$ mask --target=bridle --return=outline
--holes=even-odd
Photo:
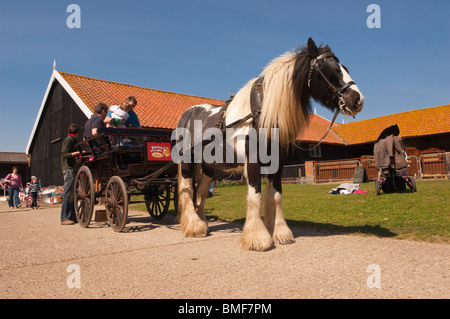
[[[310,88],[312,74],[315,70],[321,79],[332,93],[331,101],[338,100],[339,109],[336,110],[330,126],[326,133],[315,146],[309,149],[304,149],[294,143],[292,143],[295,147],[305,151],[311,151],[318,147],[328,134],[330,131],[340,111],[345,116],[349,115],[345,109],[346,107],[346,103],[343,97],[343,93],[346,89],[355,84],[355,82],[351,81],[338,88],[329,81],[320,69],[317,62],[328,57],[332,57],[337,60],[333,52],[328,52],[311,59],[310,66],[308,73],[308,88]],[[263,96],[263,85],[264,77],[260,77],[254,82],[251,92],[251,113],[246,116],[245,117],[225,126],[225,112],[231,100],[227,101],[224,106],[221,107],[219,120],[216,125],[223,133],[227,128],[231,128],[241,124],[251,118],[253,118],[253,125],[257,127],[257,120],[261,112]],[[330,101],[328,100],[326,104]]]
[[[346,89],[355,84],[355,82],[351,81],[347,83],[340,87],[337,87],[330,82],[320,69],[317,62],[328,57],[332,57],[337,60],[333,52],[326,52],[316,57],[311,59],[310,66],[308,73],[308,88],[310,88],[311,84],[312,73],[315,71],[318,75],[320,80],[325,84],[332,93],[331,101],[338,100],[339,110],[337,110],[336,113],[339,111],[345,116],[349,115],[347,111],[345,110],[346,104],[342,94]],[[326,104],[330,101],[328,100]]]
[[[337,109],[334,115],[329,128],[323,137],[319,141],[316,145],[309,149],[305,149],[299,146],[294,143],[292,143],[294,147],[304,151],[311,151],[317,148],[326,137],[330,131],[340,111],[345,117],[349,115],[345,109],[346,103],[343,97],[343,93],[346,89],[355,84],[355,82],[351,81],[338,88],[330,82],[320,69],[317,62],[328,57],[332,57],[337,60],[333,52],[328,52],[320,55],[316,57],[311,59],[310,66],[307,79],[308,83],[308,89],[311,85],[312,72],[316,71],[319,76],[319,78],[328,88],[332,93],[331,101],[338,100],[339,109]],[[326,104],[330,101],[328,100]]]

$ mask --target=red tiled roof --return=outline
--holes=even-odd
[[[331,124],[331,122],[324,118],[320,116],[314,114],[310,114],[310,122],[308,126],[302,133],[297,136],[297,142],[318,142],[327,132]],[[333,133],[331,130],[323,140],[322,143],[335,144],[343,144],[342,140]],[[334,127],[337,125],[335,124],[332,126]]]
[[[129,96],[135,96],[138,101],[135,110],[143,127],[175,129],[178,120],[185,110],[194,105],[207,104],[222,105],[226,101],[152,89],[61,72],[59,73],[89,109],[92,113],[96,104],[103,102],[109,106],[119,104]],[[375,142],[382,130],[391,125],[396,124],[400,127],[400,136],[407,137],[446,133],[450,133],[450,105],[441,106],[394,114],[376,118],[342,124],[334,124],[332,129],[322,143],[348,145]],[[310,124],[296,139],[300,142],[318,142],[327,131],[330,125],[329,121],[317,115],[310,115]]]
[[[138,102],[135,110],[138,115],[142,126],[158,128],[164,128],[173,129],[176,127],[178,120],[185,110],[194,105],[207,104],[221,105],[225,102],[220,100],[176,93],[146,88],[125,84],[103,80],[62,72],[59,73],[75,92],[78,96],[93,113],[96,104],[102,102],[109,106],[118,104],[125,100],[128,96],[134,95]],[[310,115],[310,125],[299,137],[302,141],[309,142],[317,142],[325,134],[331,122],[317,115]],[[343,144],[331,131],[323,142],[326,143]]]
[[[376,118],[343,124],[339,124],[332,129],[347,145],[367,143],[376,141],[381,132],[386,128],[397,123],[399,127],[401,137],[408,137],[429,135],[446,133],[450,133],[450,105],[427,108],[388,115]]]
[[[101,102],[107,104],[108,106],[117,105],[126,100],[127,96],[135,96],[138,102],[135,111],[138,115],[141,125],[146,127],[175,129],[178,120],[185,110],[194,105],[205,104],[223,105],[224,101],[220,100],[189,95],[169,92],[103,80],[62,72],[58,72],[70,86],[89,109],[93,112],[95,105]]]

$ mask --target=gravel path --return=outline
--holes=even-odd
[[[154,222],[146,213],[131,211],[125,233],[114,233],[106,223],[93,223],[86,230],[77,225],[69,226],[59,226],[59,207],[42,208],[36,211],[28,208],[9,210],[5,202],[0,202],[0,298],[253,298],[450,298],[450,245],[381,238],[323,234],[299,228],[293,229],[296,240],[294,244],[278,247],[265,253],[243,251],[238,247],[242,224],[210,222],[210,236],[203,238],[183,238],[175,218],[167,215],[161,222]],[[79,283],[81,288],[73,288]]]

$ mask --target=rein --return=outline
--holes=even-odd
[[[311,151],[315,149],[319,146],[329,133],[338,115],[340,110],[338,108],[335,113],[330,126],[327,131],[322,137],[319,141],[314,147],[307,149],[305,149],[299,146],[295,143],[292,143],[293,146],[303,151]]]

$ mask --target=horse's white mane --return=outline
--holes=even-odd
[[[263,106],[260,121],[260,127],[273,128],[279,128],[279,140],[280,144],[285,146],[295,141],[296,138],[302,129],[306,127],[307,121],[301,106],[294,96],[294,90],[292,86],[293,73],[296,61],[296,52],[288,52],[274,59],[264,70],[261,74],[264,78],[264,95]]]
[[[294,90],[292,86],[292,82],[296,59],[296,52],[288,52],[271,61],[260,75],[264,77],[264,86],[263,91],[264,95],[262,111],[259,124],[261,128],[279,128],[279,142],[282,147],[287,147],[290,143],[294,142],[299,133],[306,127],[308,120],[305,116],[301,106],[294,96]],[[238,92],[228,108],[227,116],[230,115],[235,119],[242,118],[250,113],[250,93],[252,85],[256,79],[252,79]]]

